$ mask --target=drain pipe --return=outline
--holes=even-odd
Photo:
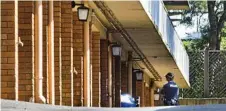
[[[46,103],[46,100],[44,96],[43,95],[43,49],[42,51],[43,43],[43,20],[42,22],[43,16],[43,10],[42,1],[36,1],[35,4],[35,81],[36,87],[35,101],[38,103]]]
[[[15,5],[15,17],[14,15],[15,25],[14,23],[15,27],[15,99],[17,102],[19,97],[18,94],[19,96],[18,92],[19,84],[18,86],[19,81],[18,77],[19,71],[18,72],[19,68],[18,64],[19,64],[18,58],[19,60],[18,55],[18,47],[19,43],[18,40],[19,42],[18,35],[18,0],[16,0],[14,1]]]

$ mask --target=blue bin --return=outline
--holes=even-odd
[[[131,95],[127,94],[121,94],[121,107],[136,107],[136,103],[135,100]]]

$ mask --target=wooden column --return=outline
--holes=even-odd
[[[127,70],[128,74],[128,91],[131,96],[133,93],[132,80],[133,82],[132,73],[133,73],[132,70],[133,66],[132,55],[132,51],[129,51],[128,54],[128,72]]]
[[[109,92],[108,97],[109,103],[109,107],[112,107],[112,49],[110,45],[108,44],[109,45],[108,48],[108,94]],[[107,41],[109,38],[109,34],[107,31]]]
[[[48,80],[49,84],[48,82],[49,92],[49,100],[50,104],[54,105],[55,103],[55,88],[54,79],[55,81],[54,77],[55,73],[54,75],[54,25],[53,10],[53,1],[49,1],[49,16],[48,37],[48,78],[49,76]]]
[[[115,57],[115,107],[120,107],[120,103],[121,89],[121,62],[120,58],[121,60],[120,56],[116,56],[118,57]]]
[[[132,96],[135,97],[137,96],[136,89],[136,75],[134,71],[134,69],[132,69]]]
[[[204,97],[206,97],[206,99],[209,95],[209,52],[208,48],[206,48],[204,54]]]
[[[149,92],[150,90],[150,106],[154,106],[154,95],[155,85],[151,86],[153,87],[150,87]]]
[[[89,107],[90,107],[90,102],[91,104],[90,97],[91,99],[90,95],[91,97],[90,93],[91,94],[90,90],[91,92],[90,87],[91,89],[90,84],[90,36],[89,38],[90,33],[89,30],[90,32],[89,27],[89,21],[85,22],[84,23],[84,77],[83,75],[84,79],[83,78],[84,84],[83,83],[84,89],[83,87],[84,94],[84,106]],[[85,1],[85,5],[87,5],[86,3]]]

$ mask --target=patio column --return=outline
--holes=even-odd
[[[48,80],[49,84],[48,82],[49,87],[48,85],[49,89],[49,100],[50,104],[54,105],[55,103],[55,91],[54,93],[55,88],[54,85],[55,87],[54,80],[55,80],[54,77],[54,25],[53,10],[53,1],[51,1],[53,0],[49,1],[49,22],[48,26],[49,24],[48,29],[48,78],[49,76]]]
[[[132,51],[129,51],[128,54],[128,91],[131,96],[132,96],[132,92],[133,94],[132,89],[133,89],[132,84],[132,79],[133,81],[132,74],[133,73],[132,70],[133,66],[132,55]]]
[[[154,106],[154,98],[155,100],[154,94],[155,86],[154,84],[151,88],[150,86],[149,92],[150,90],[150,106]]]
[[[89,38],[90,33],[89,20],[86,21],[88,22],[84,22],[84,75],[83,79],[84,85],[83,92],[84,90],[84,106],[89,107],[90,107],[91,100],[91,96],[90,93],[91,95],[90,78],[90,36]],[[84,3],[87,7],[87,2],[85,2]]]
[[[108,93],[109,101],[109,107],[112,107],[112,59],[111,46],[107,47],[109,48],[108,55],[108,66],[109,64],[108,69],[108,91],[109,95]]]
[[[115,59],[115,107],[120,107],[120,103],[121,89],[121,57],[120,56],[116,56]]]

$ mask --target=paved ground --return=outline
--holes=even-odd
[[[165,107],[154,107],[136,108],[94,108],[76,107],[58,106],[47,105],[39,104],[24,102],[19,102],[8,100],[2,100],[1,98],[1,111],[226,111],[226,104],[205,105],[193,106],[189,106]]]

